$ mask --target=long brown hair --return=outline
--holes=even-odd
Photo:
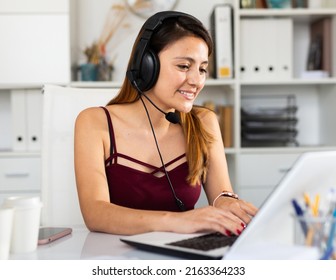
[[[187,179],[192,186],[205,181],[206,177],[209,160],[209,147],[214,137],[204,128],[199,118],[199,114],[200,108],[197,106],[193,106],[192,110],[187,113],[179,112],[181,121],[181,125],[186,139],[186,145],[187,149],[186,154],[189,167],[189,175]],[[158,31],[153,34],[150,43],[150,49],[157,54],[170,44],[178,40],[187,36],[194,36],[202,39],[208,45],[208,56],[211,55],[213,48],[211,37],[206,29],[198,20],[195,20],[191,17],[181,16],[176,18],[166,19]],[[139,99],[139,95],[137,91],[131,84],[129,80],[125,77],[118,95],[106,105],[129,103],[135,102]],[[128,65],[128,70],[134,57],[135,47],[139,41],[144,30],[142,28],[136,38]]]

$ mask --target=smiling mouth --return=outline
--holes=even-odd
[[[195,94],[193,93],[180,90],[178,92],[189,99],[193,99],[195,96]]]

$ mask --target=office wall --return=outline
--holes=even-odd
[[[76,13],[77,20],[73,23],[77,26],[73,29],[76,30],[76,34],[72,34],[78,39],[72,47],[72,52],[74,56],[72,60],[81,63],[86,60],[83,54],[83,50],[94,41],[98,39],[103,27],[110,8],[113,4],[123,3],[123,1],[117,0],[101,0],[97,1],[93,0],[77,0],[76,4],[77,8],[72,11]],[[144,19],[130,13],[127,13],[127,17],[125,21],[131,26],[127,29],[123,29],[124,32],[118,33],[117,40],[111,41],[111,44],[108,49],[109,51],[110,57],[115,58],[115,70],[113,74],[113,80],[119,81],[123,80],[128,58],[134,41],[139,29],[144,22]],[[200,19],[208,28],[210,24],[209,17],[214,5],[232,2],[229,0],[210,0],[206,1],[202,0],[180,0],[175,9],[176,10],[187,12],[192,14]]]

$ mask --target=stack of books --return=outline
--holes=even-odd
[[[215,103],[211,101],[207,101],[203,103],[203,106],[211,110],[217,114],[218,119],[222,137],[224,145],[227,148],[233,147],[234,143],[233,142],[233,106],[228,104],[227,105],[223,105],[215,104]]]
[[[316,20],[310,24],[310,41],[308,57],[307,66],[307,71],[303,72],[301,76],[303,78],[321,78],[330,77],[334,69],[332,67],[332,39],[331,41],[332,35],[332,17],[319,18],[321,19]]]
[[[294,146],[299,145],[296,139],[298,132],[296,127],[298,120],[296,116],[297,108],[294,95],[290,95],[288,96],[277,96],[277,98],[271,97],[253,97],[253,102],[251,102],[251,97],[244,105],[244,101],[241,111],[241,123],[242,145],[243,147]],[[262,99],[268,98],[267,102],[263,102]],[[285,102],[279,102],[278,98],[283,100]]]

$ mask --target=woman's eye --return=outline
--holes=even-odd
[[[203,68],[201,69],[200,70],[201,73],[205,73],[206,74],[208,72],[207,69]]]
[[[189,65],[178,65],[179,68],[183,70],[188,70],[190,68]]]

